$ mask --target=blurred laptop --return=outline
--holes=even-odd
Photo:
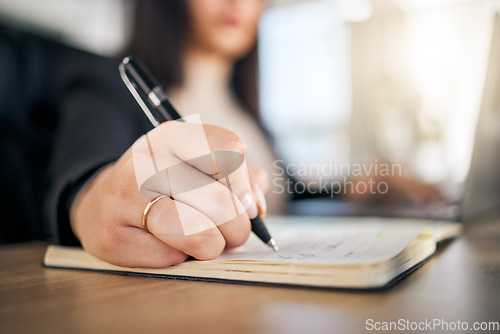
[[[448,199],[448,203],[441,203],[431,204],[424,207],[413,205],[368,204],[351,202],[340,200],[333,201],[329,198],[320,199],[316,198],[296,201],[291,204],[288,210],[288,214],[338,216],[369,216],[406,217],[452,220],[458,220],[467,222],[500,214],[500,15],[496,14],[487,70],[478,122],[476,128],[475,143],[468,176],[464,185],[448,185],[443,189]]]
[[[469,221],[500,214],[500,14],[496,14],[495,25],[493,34],[486,80],[484,87],[481,109],[476,130],[475,144],[469,174],[466,183],[462,207],[464,221]]]

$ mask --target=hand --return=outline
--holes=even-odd
[[[113,264],[129,267],[143,267],[160,268],[183,262],[189,255],[201,260],[215,259],[226,247],[235,247],[244,243],[248,237],[251,229],[249,218],[257,216],[257,207],[252,189],[267,189],[266,178],[262,171],[251,167],[252,180],[251,184],[245,161],[228,176],[222,175],[225,168],[233,162],[218,158],[217,152],[234,152],[244,157],[246,150],[245,145],[237,135],[221,127],[177,122],[166,122],[142,137],[123,154],[119,160],[103,169],[81,192],[74,203],[71,212],[72,228],[85,250],[97,257]],[[156,163],[166,165],[170,178],[167,189],[157,182],[152,185],[144,181],[144,187],[140,188],[151,159],[145,136],[154,147],[154,152]],[[142,218],[144,209],[154,196],[144,196],[145,192],[169,195],[173,193],[171,198],[163,198],[152,206],[147,217],[147,225],[149,232],[142,227]],[[196,127],[203,129],[205,137],[196,135]],[[200,158],[205,152],[203,148],[209,149],[208,159]],[[154,175],[164,175],[163,167]],[[225,177],[216,182],[217,174]]]
[[[444,196],[437,187],[431,184],[427,184],[406,176],[394,175],[396,176],[367,176],[357,177],[352,180],[352,186],[346,189],[346,198],[360,202],[378,204],[410,204],[420,206],[424,206],[432,203],[445,201]],[[384,193],[365,191],[362,193],[356,191],[356,189],[368,189],[367,185],[373,183],[372,189],[376,190],[381,189]],[[383,182],[385,184],[379,188],[376,186]],[[363,185],[358,187],[359,182]]]

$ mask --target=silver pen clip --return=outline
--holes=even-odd
[[[122,79],[128,89],[150,121],[156,128],[160,123],[155,117],[142,98],[136,89],[136,85],[132,81],[127,74],[125,67],[125,64],[121,63],[119,65],[119,72]]]

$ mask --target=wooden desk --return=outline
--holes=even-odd
[[[366,320],[370,318],[376,321],[397,321],[401,318],[416,321],[439,319],[449,322],[458,321],[500,321],[500,221],[490,221],[467,226],[465,236],[441,247],[437,254],[409,277],[388,291],[376,292],[356,292],[266,287],[210,283],[126,276],[54,269],[45,269],[40,266],[46,245],[41,242],[0,247],[0,333],[155,333],[303,333],[367,333]]]

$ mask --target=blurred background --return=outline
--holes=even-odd
[[[404,171],[426,182],[461,184],[466,178],[472,155],[476,125],[481,105],[496,15],[500,8],[500,1],[490,0],[276,0],[268,2],[268,7],[261,21],[259,39],[261,118],[272,137],[277,152],[286,164],[321,164],[365,161],[369,159],[401,164]],[[0,0],[0,20],[3,24],[38,33],[97,54],[109,56],[117,54],[126,43],[130,29],[128,25],[133,8],[133,0]]]

